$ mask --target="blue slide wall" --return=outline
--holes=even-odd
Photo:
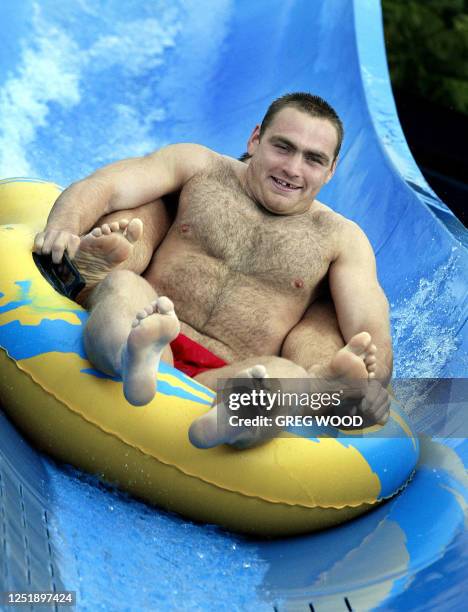
[[[321,200],[361,225],[377,253],[379,277],[391,303],[396,377],[464,377],[467,372],[467,242],[464,228],[427,185],[411,156],[398,123],[388,77],[378,0],[207,0],[103,1],[7,0],[0,4],[0,178],[29,175],[65,185],[116,159],[145,153],[171,142],[195,141],[237,157],[272,99],[290,91],[310,91],[328,99],[342,117],[347,132],[337,174],[321,195]],[[278,543],[253,542],[210,527],[199,526],[135,502],[36,454],[3,419],[0,440],[0,552],[0,591],[25,585],[48,589],[53,574],[56,588],[77,589],[82,609],[220,609],[286,609],[314,602],[315,610],[344,609],[353,600],[360,609],[421,609],[431,601],[441,609],[456,610],[463,594],[460,586],[466,578],[462,504],[466,444],[428,442],[415,480],[402,495],[374,513],[331,532]],[[48,572],[30,569],[32,538],[23,537],[28,524],[39,539],[35,551]],[[451,577],[443,584],[436,576],[445,572]],[[420,539],[431,541],[425,549]]]

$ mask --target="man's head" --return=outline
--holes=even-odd
[[[248,140],[248,157],[242,156],[242,160],[250,159],[246,175],[246,185],[252,196],[264,207],[276,214],[298,214],[308,210],[322,186],[330,180],[334,172],[343,137],[343,126],[337,114],[329,104],[317,96],[305,93],[295,93],[286,95],[274,101],[270,106],[261,124],[256,126]]]
[[[344,129],[341,120],[333,107],[320,97],[309,93],[298,92],[284,95],[277,99],[269,106],[260,126],[260,137],[262,137],[268,127],[272,122],[275,116],[283,109],[287,107],[293,107],[311,116],[329,121],[335,127],[337,134],[337,142],[335,150],[333,162],[337,158],[340,151],[344,135]]]

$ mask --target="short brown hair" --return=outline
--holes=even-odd
[[[334,160],[336,159],[340,151],[344,135],[344,130],[342,122],[338,115],[331,105],[319,96],[304,92],[297,92],[284,95],[273,101],[267,110],[260,127],[260,139],[274,118],[282,109],[289,107],[293,107],[311,116],[328,120],[335,128],[337,132],[337,143],[334,154]],[[246,161],[250,156],[244,153],[239,160]]]

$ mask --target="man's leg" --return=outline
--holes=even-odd
[[[129,270],[115,270],[110,272],[92,293],[89,300],[90,315],[84,333],[84,342],[88,357],[95,367],[111,375],[122,376],[125,398],[134,405],[144,405],[152,399],[156,391],[156,377],[160,360],[172,364],[172,355],[169,344],[179,333],[180,326],[171,301],[166,297],[158,297],[157,292],[142,278]]]
[[[282,355],[303,366],[311,377],[322,383],[336,385],[346,391],[341,400],[343,407],[347,406],[352,415],[360,413],[372,423],[385,424],[388,418],[391,400],[388,390],[375,378],[376,362],[376,348],[367,332],[356,334],[346,345],[341,333],[332,300],[319,300],[312,304],[299,324],[290,333],[282,346]]]
[[[368,374],[372,373],[375,368],[375,345],[364,342],[351,343],[346,344],[340,330],[333,302],[329,299],[322,299],[314,302],[308,309],[300,323],[289,333],[282,346],[281,356],[292,361],[306,369],[309,374],[315,377],[320,377],[328,367],[339,350],[347,346],[351,346],[351,351],[361,357],[365,363]]]
[[[195,377],[198,381],[214,390],[218,390],[218,379],[252,378],[263,379],[264,386],[267,390],[269,386],[267,378],[281,379],[282,385],[281,392],[310,393],[325,391],[330,391],[329,385],[344,386],[351,381],[354,388],[349,393],[352,402],[361,401],[366,391],[366,386],[355,385],[356,381],[367,380],[369,373],[368,369],[375,363],[375,348],[372,344],[370,335],[365,332],[357,334],[346,345],[340,332],[333,305],[330,301],[314,302],[300,324],[296,326],[286,339],[282,348],[281,357],[270,356],[255,357],[214,370],[202,373]],[[220,423],[225,423],[226,407],[216,406],[192,424],[189,434],[192,443],[201,448],[207,448],[222,443],[226,443],[244,447],[255,444],[276,434],[280,428],[261,429],[254,428],[249,432],[240,432],[239,428],[220,427]],[[277,384],[270,390],[274,393],[279,388]],[[240,446],[237,438],[242,433]],[[322,388],[323,383],[327,385],[326,389]],[[220,421],[220,410],[223,414]]]

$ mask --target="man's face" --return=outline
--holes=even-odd
[[[256,126],[248,142],[248,151],[251,156],[246,175],[246,187],[257,202],[272,213],[283,215],[300,214],[308,210],[323,185],[331,179],[336,165],[334,154],[338,137],[336,129],[329,120],[313,117],[293,107],[286,107],[275,116],[260,139],[260,127]]]

